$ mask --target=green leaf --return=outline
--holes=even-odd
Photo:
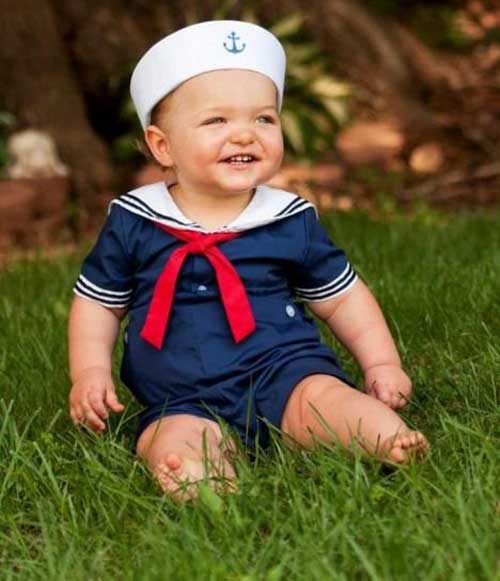
[[[123,120],[135,120],[136,115],[136,111],[134,105],[130,96],[128,96],[125,100],[122,105],[119,113],[119,117]]]
[[[299,152],[304,152],[304,140],[301,125],[298,117],[295,112],[288,110],[284,110],[281,114],[281,122],[283,131],[285,135],[294,149]]]
[[[287,68],[288,68],[288,75],[289,79],[295,81],[300,81],[302,85],[306,83],[309,84],[313,80],[314,76],[314,72],[311,67],[307,65],[294,63],[290,63]],[[309,87],[304,87],[304,92],[309,92]]]
[[[333,129],[331,118],[328,115],[309,106],[304,106],[303,110],[305,115],[307,116],[313,125],[317,128],[319,132],[324,133],[330,133]]]
[[[0,111],[0,126],[4,127],[8,127],[13,125],[15,122],[15,116],[9,112],[5,111]]]
[[[118,160],[125,161],[131,159],[137,155],[138,151],[137,140],[134,135],[128,134],[124,134],[116,139],[113,143],[113,151],[115,155]]]
[[[295,13],[279,21],[274,25],[270,29],[273,34],[279,38],[289,36],[297,33],[301,28],[303,24],[303,18],[301,14]]]
[[[319,49],[315,44],[311,43],[306,43],[298,44],[289,42],[284,44],[287,57],[287,66],[294,63],[298,64],[307,62],[309,60],[313,57],[319,54]]]
[[[3,140],[0,140],[0,169],[7,165],[9,160],[9,158],[6,146]]]
[[[211,514],[218,516],[222,513],[224,504],[220,496],[216,494],[210,486],[204,482],[202,482],[198,485],[199,489],[199,498],[202,504],[208,509]]]
[[[311,85],[311,91],[317,95],[332,98],[346,97],[351,95],[352,91],[350,85],[346,83],[335,80],[333,77],[325,76],[321,76],[313,81]]]
[[[335,99],[326,99],[324,98],[320,100],[324,107],[337,122],[341,125],[345,124],[348,119],[348,111],[347,104],[341,100]]]
[[[283,575],[284,567],[284,563],[280,563],[271,569],[268,573],[266,577],[266,581],[280,581]]]

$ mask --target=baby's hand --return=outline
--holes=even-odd
[[[113,411],[120,412],[124,411],[124,406],[118,401],[110,372],[104,368],[94,367],[84,371],[73,385],[69,397],[69,401],[70,413],[72,420],[75,425],[82,423],[87,425],[96,432],[102,432],[106,429],[106,425],[104,421],[108,416],[107,407]]]
[[[404,407],[411,397],[412,387],[411,381],[404,371],[398,365],[377,365],[366,370],[365,375],[365,389],[366,393],[375,397],[393,409]]]

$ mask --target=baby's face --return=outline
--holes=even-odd
[[[279,169],[283,155],[283,142],[280,122],[277,110],[277,91],[273,82],[265,76],[256,72],[237,69],[208,72],[188,80],[169,97],[165,113],[160,119],[159,127],[165,136],[165,155],[159,161],[164,165],[174,165],[179,185],[183,188],[188,188],[214,196],[221,196],[249,192],[252,188],[269,180]]]

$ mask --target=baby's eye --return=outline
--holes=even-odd
[[[266,115],[262,115],[257,118],[257,120],[258,122],[267,124],[268,123],[274,123],[274,119],[272,116]]]
[[[215,117],[210,119],[209,119],[203,124],[217,124],[225,121],[225,118],[221,117]]]

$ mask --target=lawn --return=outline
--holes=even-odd
[[[402,414],[409,424],[425,432],[433,448],[426,462],[395,471],[347,453],[332,445],[301,453],[287,451],[279,441],[252,461],[243,458],[238,462],[239,493],[220,498],[204,487],[197,502],[178,506],[164,496],[131,452],[137,406],[121,385],[118,391],[128,410],[120,417],[112,416],[107,434],[101,438],[74,429],[67,414],[68,378],[66,360],[65,328],[72,288],[83,255],[15,262],[0,274],[0,580],[12,579],[229,580],[276,581],[283,579],[340,580],[500,580],[500,434],[498,389],[500,372],[500,213],[481,212],[452,216],[423,211],[410,220],[397,216],[374,221],[363,214],[339,214],[323,217],[333,239],[347,251],[353,265],[377,296],[397,341],[406,368],[414,383],[414,399]],[[353,361],[339,348],[347,369],[359,383],[362,378]]]

